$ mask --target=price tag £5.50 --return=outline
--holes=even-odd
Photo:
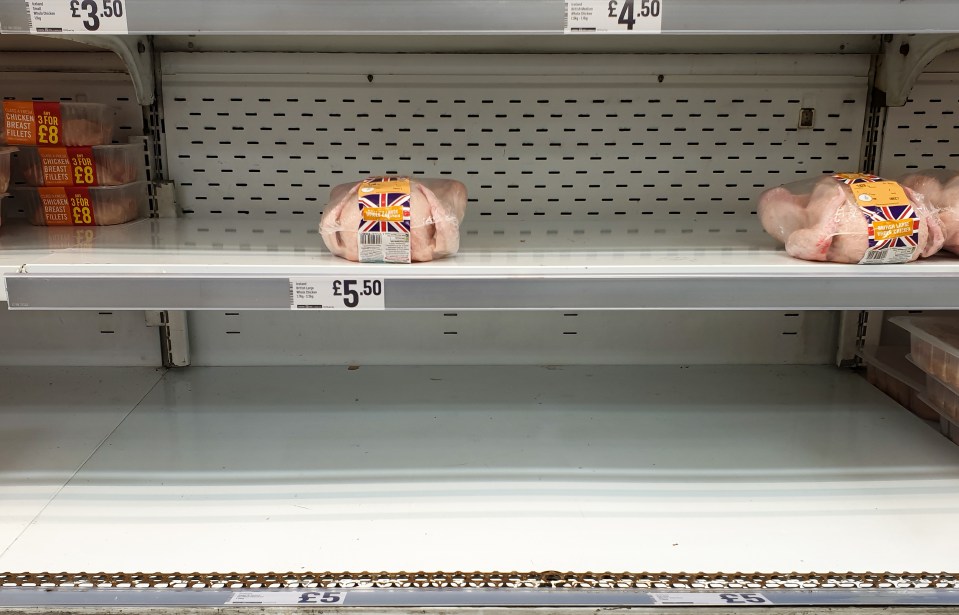
[[[30,21],[30,30],[34,33],[108,34],[128,34],[127,15],[127,0],[25,0]]]
[[[344,277],[305,277],[289,279],[291,309],[296,310],[385,310],[385,286],[383,278]]]
[[[660,33],[662,29],[662,17],[664,0],[565,0],[564,33],[635,33],[639,34]]]

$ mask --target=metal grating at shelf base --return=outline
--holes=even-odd
[[[954,573],[853,573],[775,573],[704,573],[561,572],[557,571],[525,572],[424,572],[313,572],[145,573],[0,573],[0,588],[24,587],[81,588],[244,589],[320,588],[337,589],[483,588],[506,589],[704,589],[959,589],[959,577]]]

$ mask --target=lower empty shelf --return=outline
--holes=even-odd
[[[146,378],[135,384],[120,370],[89,369],[85,381],[101,379],[100,394],[123,380],[146,396],[140,402],[102,397],[78,406],[74,372],[38,370],[30,388],[1,400],[0,422],[14,447],[0,454],[5,516],[38,496],[45,501],[28,512],[20,530],[0,534],[0,570],[218,571],[427,570],[729,571],[946,570],[954,567],[959,538],[947,530],[959,511],[959,449],[854,374],[829,367],[710,366],[474,367],[365,367],[190,368],[167,372],[156,386]],[[116,403],[137,407],[103,431],[103,443],[79,443],[71,421],[87,422]],[[83,466],[39,496],[49,451],[74,447]],[[4,369],[0,381],[17,382],[24,372]],[[39,427],[17,431],[26,420]]]

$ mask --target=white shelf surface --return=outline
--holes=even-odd
[[[0,556],[0,570],[555,570],[708,571],[949,570],[954,566],[959,538],[949,530],[959,509],[959,449],[855,375],[829,367],[364,367],[190,368],[168,372]],[[3,466],[8,491],[5,506],[27,506],[48,450],[76,448],[82,457],[91,446],[79,446],[72,431],[38,412],[38,403],[3,403],[3,423],[15,425],[32,419],[39,427],[12,431],[17,450],[33,452],[25,459],[13,454]],[[47,400],[39,410],[72,414],[78,422],[98,405],[76,408],[70,379],[49,374],[47,387],[34,386],[20,396]],[[5,382],[23,372],[0,371]]]
[[[265,220],[170,219],[141,221],[116,227],[80,228],[40,228],[10,223],[0,238],[0,253],[13,262],[21,261],[20,274],[6,278],[8,291],[15,284],[27,285],[10,307],[66,309],[288,309],[288,278],[304,276],[373,276],[387,279],[386,309],[602,308],[653,308],[926,309],[959,307],[959,258],[944,256],[905,265],[867,266],[806,262],[790,258],[756,227],[755,221],[690,223],[687,228],[650,220],[633,231],[607,229],[601,221],[550,233],[548,223],[538,237],[478,226],[476,236],[464,235],[461,252],[453,258],[405,266],[356,264],[332,256],[326,251],[311,219],[298,224]]]
[[[161,377],[161,372],[152,368],[34,368],[4,367],[0,372],[0,386],[3,409],[0,420],[0,552],[19,536]]]

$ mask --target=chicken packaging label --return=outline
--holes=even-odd
[[[359,243],[359,261],[365,263],[411,263],[411,240],[410,226],[411,188],[410,179],[406,177],[373,177],[362,181],[357,191],[358,205],[361,213],[357,238]]]
[[[848,185],[862,213],[866,218],[868,230],[868,247],[859,264],[892,264],[910,262],[919,247],[919,237],[920,221],[919,215],[900,184],[870,174],[840,174],[833,176],[839,181]]]
[[[36,188],[42,208],[42,218],[47,226],[95,226],[96,222],[92,199],[89,190],[85,188],[74,188],[55,187],[51,188]]]
[[[44,186],[99,186],[98,175],[92,147],[75,147],[63,148],[43,147],[37,149],[40,162]]]
[[[61,143],[62,129],[62,121],[60,104],[56,102],[3,101],[3,118],[6,143],[10,145],[57,145]]]

